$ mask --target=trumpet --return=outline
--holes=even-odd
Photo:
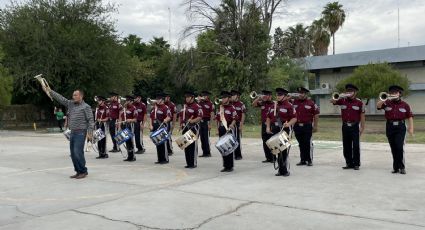
[[[258,97],[262,97],[263,95],[262,94],[258,94],[256,91],[252,91],[249,95],[251,99],[254,99]]]
[[[205,99],[205,97],[203,97],[199,96],[194,99],[199,103],[200,101],[204,101]]]
[[[156,103],[159,101],[157,100],[152,100],[151,98],[147,98],[147,104],[151,105]]]
[[[222,101],[222,99],[218,98],[217,97],[214,101],[214,104],[219,105]]]
[[[95,96],[94,99],[95,102],[98,102],[99,100],[97,96]],[[110,101],[110,98],[106,98],[105,102]],[[124,98],[124,100],[125,100],[125,99]]]
[[[46,92],[46,93],[50,98],[53,102],[53,99],[49,92],[51,89],[48,83],[45,78],[40,77],[43,75],[41,74],[38,75],[34,77],[34,78],[38,80],[42,86],[43,89],[49,89]]]
[[[332,99],[335,100],[339,100],[337,99],[350,97],[354,94],[350,93],[342,93],[334,92],[332,95]]]
[[[386,92],[381,92],[379,95],[379,99],[382,101],[390,100],[394,100],[399,98],[400,97],[392,94],[390,94]]]
[[[288,93],[287,96],[292,98],[296,98],[300,97],[300,94],[298,93]]]

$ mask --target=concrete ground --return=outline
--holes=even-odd
[[[276,177],[272,164],[260,163],[264,158],[260,139],[243,139],[243,160],[235,162],[235,172],[221,174],[222,159],[214,147],[212,158],[198,158],[198,169],[184,169],[185,163],[183,152],[175,146],[175,152],[168,165],[155,165],[156,155],[153,144],[145,137],[147,152],[137,156],[137,162],[123,162],[120,153],[110,154],[110,159],[96,160],[94,151],[86,153],[89,175],[86,179],[78,180],[68,178],[74,173],[68,150],[68,143],[61,134],[37,134],[29,132],[1,131],[0,139],[0,230],[37,229],[73,230],[80,229],[268,229],[425,229],[425,174],[424,145],[406,145],[407,175],[391,174],[392,159],[387,143],[362,143],[362,166],[360,171],[340,169],[344,164],[341,145],[337,142],[315,142],[314,167],[295,166],[299,158],[298,147],[292,148],[290,156],[292,165],[290,178]]]

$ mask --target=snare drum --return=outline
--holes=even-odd
[[[231,133],[228,133],[219,138],[219,139],[215,146],[222,155],[222,156],[226,156],[230,154],[235,151],[235,150],[239,145],[239,144],[235,136]]]
[[[118,134],[114,136],[114,139],[118,145],[120,145],[124,143],[133,137],[133,133],[127,128],[124,128],[126,129],[120,131],[119,133],[118,131]]]
[[[266,144],[270,150],[271,150],[272,154],[277,155],[281,152],[290,147],[291,145],[288,134],[284,131],[282,131],[278,133],[269,138],[266,142]]]
[[[162,127],[164,128],[159,128],[159,129],[155,131],[150,134],[150,138],[155,145],[160,145],[162,144],[169,139],[170,135],[168,134],[167,129],[166,127]]]
[[[105,135],[103,131],[101,130],[103,129],[98,128],[100,129],[95,130],[93,133],[93,141],[92,141],[94,144],[103,139],[104,137],[105,139]]]
[[[68,129],[64,131],[63,134],[67,139],[69,142],[70,139],[71,131],[72,130]]]
[[[192,130],[188,130],[188,131],[183,134],[185,135],[180,136],[177,140],[176,138],[176,142],[179,148],[183,150],[187,147],[193,143],[197,140],[197,136]]]

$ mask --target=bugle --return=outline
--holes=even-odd
[[[390,100],[394,100],[399,98],[399,96],[393,95],[386,92],[381,92],[379,95],[379,99],[382,101]]]
[[[51,96],[49,91],[51,90],[49,85],[47,81],[46,82],[45,78],[41,77],[43,75],[41,74],[38,75],[34,77],[34,78],[38,80],[42,86],[43,89],[48,89],[48,91],[46,91],[46,93],[50,98],[53,102],[53,100],[52,96]]]
[[[263,95],[262,94],[258,94],[256,91],[252,91],[249,95],[251,99],[254,99],[258,97],[262,97]]]
[[[296,98],[300,97],[300,94],[298,93],[288,93],[287,96],[292,98]]]
[[[151,98],[147,98],[147,104],[151,105],[156,103],[159,101],[157,100],[152,100]]]
[[[335,100],[339,100],[337,99],[350,97],[354,94],[350,93],[342,93],[334,92],[332,95],[332,99]]]
[[[218,98],[216,98],[214,102],[214,104],[219,105],[222,101],[222,99]]]

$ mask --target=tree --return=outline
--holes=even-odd
[[[326,55],[328,54],[328,47],[330,43],[330,34],[325,27],[323,18],[316,20],[314,20],[308,30],[309,36],[311,40],[313,50],[312,54],[315,56]]]
[[[13,103],[24,103],[47,104],[48,98],[44,96],[38,83],[32,78],[36,75],[42,73],[53,89],[65,95],[70,95],[74,89],[79,88],[86,91],[86,98],[89,102],[95,95],[111,91],[116,91],[122,94],[129,92],[133,83],[132,71],[134,63],[126,52],[115,33],[114,24],[109,18],[109,14],[116,9],[110,5],[103,5],[101,0],[31,0],[20,4],[14,2],[9,6],[1,11],[0,20],[0,40],[6,53],[5,64],[9,69],[14,77],[14,86]]]
[[[12,94],[13,88],[13,79],[10,75],[7,69],[3,66],[2,62],[4,55],[4,54],[1,47],[0,48],[0,105],[9,105],[11,101]]]
[[[200,15],[210,21],[210,27],[198,36],[196,58],[192,59],[192,63],[195,63],[191,77],[192,82],[196,85],[203,84],[205,79],[210,79],[209,83],[228,88],[237,87],[242,90],[249,90],[262,84],[267,76],[268,66],[268,52],[271,46],[268,32],[267,25],[262,19],[261,7],[254,2],[244,3],[245,1],[223,0],[218,7],[208,7],[213,13],[207,14],[203,11],[200,13],[201,6],[195,5],[192,9],[196,14]]]
[[[272,60],[270,64],[269,76],[270,82],[267,84],[273,89],[279,87],[283,87],[291,92],[296,92],[297,87],[304,86],[307,79],[313,76],[307,71],[302,68],[300,64],[296,62],[292,59],[287,57],[280,57]]]
[[[380,92],[387,92],[389,85],[399,85],[405,89],[404,95],[409,95],[409,82],[407,77],[403,76],[388,63],[381,63],[373,64],[371,63],[366,65],[358,67],[355,69],[353,74],[339,82],[336,87],[339,92],[343,92],[345,90],[344,87],[347,83],[353,84],[359,87],[359,91],[358,96],[365,99],[377,98]]]
[[[216,21],[216,17],[219,12],[220,7],[215,6],[211,2],[204,0],[185,0],[183,5],[187,6],[187,12],[190,20],[197,22],[186,28],[184,34],[187,36],[194,34],[200,33],[213,28]],[[278,9],[283,6],[285,0],[255,0],[251,1],[239,0],[221,0],[221,6],[226,5],[233,9],[232,22],[237,24],[237,22],[242,20],[243,16],[245,15],[246,5],[255,5],[259,11],[261,20],[264,24],[266,29],[267,34],[269,34],[272,27],[273,18],[276,13],[278,13]]]
[[[343,5],[342,5],[337,2],[333,2],[327,4],[322,12],[322,16],[324,20],[324,24],[326,27],[330,32],[333,39],[333,54],[335,54],[335,34],[345,21],[346,14],[345,13],[344,9],[342,9]]]
[[[283,36],[282,41],[284,49],[284,53],[289,57],[294,58],[302,58],[310,55],[311,49],[311,40],[308,31],[309,27],[302,24],[298,24],[290,27],[284,32]]]

